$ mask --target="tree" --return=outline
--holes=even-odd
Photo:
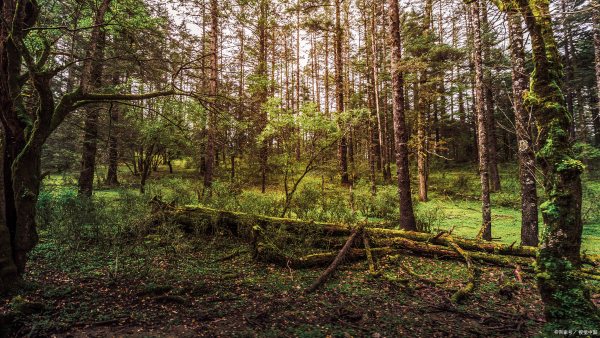
[[[344,73],[342,48],[343,42],[343,30],[341,24],[341,0],[335,0],[335,32],[334,36],[335,52],[334,56],[335,78],[335,86],[336,108],[339,114],[344,113]],[[348,141],[347,137],[344,133],[339,140],[338,153],[340,163],[341,181],[342,184],[350,184],[350,181],[348,171]]]
[[[482,227],[478,237],[487,240],[492,240],[491,225],[490,179],[489,176],[489,160],[488,137],[487,133],[488,128],[484,97],[484,83],[482,53],[481,25],[480,16],[480,4],[479,0],[471,1],[470,7],[471,11],[471,21],[473,33],[473,61],[475,69],[475,107],[477,114],[477,128],[478,136],[479,170],[481,185],[482,219]]]
[[[581,208],[582,194],[581,177],[584,167],[581,162],[573,157],[573,148],[569,138],[569,131],[573,122],[566,105],[565,97],[561,91],[563,76],[562,64],[554,35],[548,0],[504,0],[497,2],[502,9],[517,8],[524,20],[531,38],[534,69],[530,76],[530,85],[525,100],[526,107],[531,110],[536,120],[538,134],[539,150],[536,155],[544,177],[543,184],[547,200],[540,206],[544,223],[544,230],[536,265],[536,275],[539,291],[544,304],[547,323],[546,328],[549,332],[559,328],[600,327],[600,313],[593,303],[581,277],[576,275],[581,263],[580,253],[582,229]]]
[[[211,23],[210,46],[210,79],[209,86],[210,104],[207,110],[207,137],[205,155],[204,188],[208,190],[208,196],[212,195],[212,184],[214,172],[215,154],[216,122],[216,112],[218,109],[217,103],[218,85],[218,59],[219,37],[219,10],[217,0],[210,0],[210,13]]]
[[[600,106],[600,7],[596,6],[592,9],[593,23],[594,57],[595,63],[596,89],[597,105],[596,109],[592,109],[593,114],[595,111],[595,116],[593,116],[593,123],[595,134],[595,142],[596,146],[600,146],[600,118],[599,114]]]
[[[395,154],[397,169],[398,190],[399,200],[401,225],[403,229],[410,230],[416,230],[416,223],[413,210],[410,182],[408,147],[407,144],[408,139],[406,129],[406,125],[404,107],[404,80],[400,67],[402,56],[402,43],[400,33],[400,22],[399,15],[398,0],[388,0],[389,30],[389,38],[392,50],[391,57],[392,84],[393,100],[393,114]]]
[[[69,92],[55,97],[51,81],[62,71],[72,66],[72,63],[56,64],[50,58],[52,47],[50,36],[45,36],[56,32],[35,31],[36,37],[45,43],[39,44],[27,44],[26,41],[37,21],[40,7],[34,0],[18,1],[3,1],[0,15],[3,19],[0,28],[0,93],[1,119],[5,146],[3,155],[4,169],[4,203],[3,208],[6,221],[3,225],[11,235],[10,240],[0,251],[0,268],[2,283],[0,288],[15,282],[25,270],[28,252],[34,247],[38,239],[35,223],[36,205],[41,183],[41,159],[42,147],[49,136],[62,122],[68,114],[79,108],[91,103],[121,100],[135,100],[175,94],[172,89],[144,94],[109,94],[93,92],[91,84],[90,71],[83,71],[80,85]],[[31,87],[37,99],[32,103],[23,101],[23,91]],[[97,46],[90,42],[92,56],[96,53]]]
[[[521,232],[521,245],[538,246],[538,206],[537,189],[535,173],[535,160],[534,147],[531,135],[532,117],[524,107],[523,98],[527,88],[527,78],[525,66],[525,54],[524,49],[522,21],[517,10],[507,11],[509,37],[510,41],[512,73],[513,107],[515,114],[515,121],[518,146],[519,177],[521,189],[521,211],[522,215]]]
[[[81,79],[81,86],[89,86],[91,91],[99,89],[102,85],[104,51],[106,43],[106,32],[104,31],[105,17],[111,2],[110,0],[103,0],[95,13],[94,26],[91,33],[90,44],[83,67]],[[79,179],[79,194],[88,197],[92,196],[95,172],[98,136],[98,124],[99,112],[103,109],[103,105],[89,105],[85,107],[86,115],[85,119],[82,152],[81,169]]]

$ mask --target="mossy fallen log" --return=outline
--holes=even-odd
[[[309,293],[313,292],[321,286],[335,271],[339,265],[343,262],[345,257],[352,247],[357,237],[363,233],[364,227],[360,227],[354,230],[342,248],[328,267],[319,277],[315,282],[313,282],[306,290],[305,288],[305,293]],[[371,253],[368,249],[365,249],[367,257],[370,257]]]
[[[337,256],[339,251],[318,252],[298,257],[292,257],[271,248],[264,247],[258,249],[258,253],[256,259],[262,262],[275,264],[296,269],[322,267],[327,266],[332,263]],[[364,249],[350,248],[343,259],[348,262],[354,262],[362,260],[366,258],[366,252]],[[381,256],[391,254],[399,251],[391,248],[375,248],[370,250],[374,256]]]
[[[463,256],[453,249],[445,246],[437,245],[424,242],[420,242],[401,237],[388,238],[385,243],[387,247],[405,250],[419,256],[431,257],[441,259],[464,260]],[[492,265],[506,267],[513,267],[518,264],[529,268],[533,262],[533,258],[495,254],[462,249],[469,252],[470,258],[475,261]],[[377,243],[378,246],[383,243]]]
[[[156,212],[161,217],[181,226],[184,231],[189,232],[215,232],[219,230],[226,230],[237,236],[244,236],[251,233],[253,227],[258,226],[266,230],[275,229],[279,231],[286,231],[292,234],[300,234],[310,231],[316,232],[320,235],[333,236],[349,236],[351,232],[349,226],[329,223],[306,221],[249,214],[240,212],[227,211],[203,207],[168,207]]]
[[[426,242],[438,245],[451,246],[451,238],[458,245],[465,250],[472,251],[478,251],[496,254],[505,254],[513,256],[534,257],[537,253],[537,247],[507,245],[502,243],[481,241],[455,237],[451,237],[447,234],[443,233],[436,235],[428,233],[423,233],[410,231],[375,228],[369,228],[365,231],[371,236],[373,244],[384,246],[386,245],[386,239],[401,237],[420,242]]]
[[[347,237],[351,235],[352,229],[349,225],[273,217],[201,207],[177,207],[166,204],[160,204],[161,207],[154,209],[157,218],[180,225],[183,230],[190,233],[214,233],[225,230],[236,236],[251,240],[257,228],[261,229],[262,237],[276,234],[279,246],[297,245],[304,248],[327,249],[338,249],[342,247]],[[524,267],[531,266],[538,249],[534,247],[511,245],[454,237],[441,233],[437,235],[410,231],[377,228],[372,226],[364,228],[364,232],[373,248],[383,248],[400,249],[424,256],[456,259],[461,258],[451,247],[450,238],[471,256],[472,260],[500,266],[512,266],[518,264]],[[306,262],[294,259],[293,266],[323,266],[315,256]],[[598,266],[600,259],[597,255],[583,255],[582,259],[585,263]],[[346,259],[358,259],[359,252],[351,251]],[[287,265],[290,258],[286,258]]]

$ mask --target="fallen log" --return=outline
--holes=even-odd
[[[450,246],[459,254],[463,257],[466,263],[468,272],[469,274],[469,278],[466,285],[453,294],[451,299],[454,303],[458,303],[462,301],[465,297],[475,289],[478,275],[479,275],[479,269],[472,264],[471,257],[460,246],[455,243],[453,239],[449,236],[448,238]]]
[[[204,207],[166,207],[160,210],[161,215],[170,221],[180,225],[185,232],[214,232],[217,230],[228,230],[234,235],[243,237],[250,232],[254,226],[258,226],[265,230],[269,230],[273,229],[286,231],[292,234],[303,234],[308,231],[313,230],[321,235],[336,236],[350,236],[351,230],[348,226],[344,225],[329,223],[307,221],[285,218],[281,218],[250,214],[239,212],[221,210]]]
[[[332,263],[340,251],[333,251],[317,252],[297,257],[292,257],[276,251],[266,248],[259,248],[256,259],[261,262],[274,264],[282,266],[296,269],[325,267]],[[355,262],[367,259],[367,252],[365,249],[355,248],[351,248],[346,254],[345,261],[350,262]],[[387,247],[381,248],[372,248],[370,249],[372,257],[382,257],[401,253],[403,250]]]
[[[300,238],[312,238],[309,243],[302,242],[302,246],[320,249],[336,249],[342,247],[345,237],[350,236],[352,231],[348,225],[254,215],[240,212],[226,211],[203,207],[187,207],[181,208],[163,203],[160,208],[154,208],[156,213],[160,213],[161,218],[181,226],[182,230],[192,233],[202,232],[213,233],[222,230],[228,231],[235,235],[249,240],[253,240],[255,229],[261,229],[261,233],[277,232],[280,241],[280,246],[297,243]],[[488,242],[449,236],[447,233],[434,234],[370,227],[365,227],[364,234],[369,237],[372,248],[383,247],[406,250],[418,255],[445,257],[453,259],[459,258],[457,253],[451,249],[450,238],[464,250],[468,252],[473,260],[495,265],[512,267],[516,264],[526,267],[531,266],[532,259],[537,253],[537,248],[533,247],[509,245],[495,242]],[[597,267],[600,260],[600,255],[585,255],[581,256],[583,262]],[[282,255],[277,254],[272,256],[280,259]],[[304,264],[295,259],[293,263]]]
[[[320,275],[318,279],[305,290],[305,293],[309,293],[313,292],[326,281],[342,262],[344,259],[347,253],[353,245],[355,240],[358,235],[362,234],[363,230],[363,226],[354,230],[351,235],[346,242],[343,248],[341,249],[336,257],[326,270]]]
[[[437,235],[433,235],[428,233],[415,232],[411,231],[376,228],[367,228],[366,233],[370,235],[373,240],[373,245],[386,245],[386,239],[400,237],[420,242],[426,242],[449,247],[452,240],[458,245],[465,250],[472,251],[478,251],[496,254],[505,254],[513,256],[531,257],[535,257],[537,253],[537,248],[526,246],[519,246],[507,245],[502,243],[482,241],[453,237],[446,233],[441,233]]]
[[[395,238],[391,238],[386,241],[387,247],[406,250],[420,256],[433,257],[441,259],[463,260],[463,257],[453,249],[443,246],[420,242],[400,237]],[[470,256],[473,260],[493,265],[507,267],[513,267],[517,264],[530,267],[533,262],[533,258],[485,253],[486,252],[469,251]]]

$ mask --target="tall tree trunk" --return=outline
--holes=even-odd
[[[416,223],[413,208],[411,194],[408,151],[407,140],[408,140],[406,126],[404,106],[404,81],[402,72],[399,70],[402,57],[402,44],[400,32],[400,24],[398,0],[388,0],[389,30],[389,39],[391,47],[392,93],[393,91],[393,117],[395,148],[395,156],[397,168],[398,189],[400,212],[400,223],[402,228],[406,230],[416,230]]]
[[[378,69],[379,65],[378,59],[377,36],[377,24],[376,26],[377,9],[376,2],[372,2],[371,29],[371,34],[372,64],[374,100],[377,123],[378,151],[379,169],[381,169],[384,182],[387,178],[386,170],[387,156],[385,137],[385,132],[380,104],[379,79],[379,73]]]
[[[90,105],[86,107],[82,152],[81,170],[78,182],[79,188],[79,195],[89,197],[92,195],[96,161],[98,134],[98,122],[100,109],[103,109],[102,105]],[[98,88],[102,85],[104,48],[105,48],[106,36],[103,25],[105,20],[105,16],[109,8],[111,0],[103,0],[95,15],[94,26],[92,33],[91,41],[93,45],[88,49],[87,58],[84,64],[82,78],[82,87],[87,87],[86,90]]]
[[[210,50],[210,68],[209,91],[209,103],[207,111],[207,138],[205,152],[204,188],[209,198],[212,194],[212,186],[215,162],[215,147],[216,129],[217,125],[216,120],[218,85],[218,50],[219,46],[218,42],[219,34],[219,12],[217,0],[210,0],[210,16],[211,20],[210,41],[209,52]]]
[[[336,108],[339,114],[344,112],[344,85],[343,76],[344,72],[343,63],[343,52],[342,48],[343,40],[343,30],[341,26],[341,0],[335,0],[335,80],[336,86],[335,90],[336,94]],[[341,125],[342,135],[340,139],[338,149],[338,155],[340,163],[341,183],[344,185],[350,184],[348,169],[348,146],[346,133],[347,129],[347,125]]]
[[[109,186],[115,186],[119,185],[118,178],[118,162],[119,158],[118,141],[119,138],[118,133],[118,127],[120,111],[118,104],[113,104],[109,111],[109,122],[108,157],[108,167],[106,181],[105,183]],[[118,76],[113,77],[113,84],[116,85],[119,81]]]
[[[2,127],[0,125],[0,155],[0,179],[0,209],[0,295],[9,289],[18,279],[16,266],[14,262],[12,245],[11,243],[14,238],[14,234],[11,233],[6,217],[6,204],[7,192],[5,188],[11,183],[9,179],[5,181],[5,176],[6,174],[10,175],[10,169],[5,162],[5,145],[7,140]]]
[[[479,170],[481,185],[482,217],[482,227],[478,237],[487,240],[492,240],[491,223],[490,181],[489,174],[489,155],[487,131],[488,129],[485,107],[484,88],[484,81],[482,51],[481,27],[480,14],[480,1],[476,0],[471,3],[471,23],[473,31],[473,60],[475,71],[475,108],[477,112],[478,145],[479,155]]]
[[[491,48],[492,40],[486,39],[482,44],[484,72],[484,94],[487,131],[487,144],[489,155],[489,161],[488,165],[490,178],[490,190],[495,192],[501,189],[500,175],[498,169],[498,151],[495,116],[495,104],[493,90],[493,83],[492,72],[489,66],[491,62]],[[486,36],[490,36],[491,28],[488,20],[487,1],[483,1],[480,6],[481,10],[481,20],[482,30]]]
[[[571,28],[570,18],[567,17],[567,2],[564,0],[560,0],[560,6],[563,34],[564,38],[562,42],[563,44],[565,80],[563,89],[565,93],[566,105],[568,111],[573,118],[575,113],[574,102],[574,96],[575,98],[574,90],[575,70],[573,62],[573,58],[570,40],[572,35]],[[569,132],[571,137],[575,139],[575,123],[571,123]]]
[[[427,95],[424,91],[425,84],[427,81],[427,75],[425,71],[422,71],[419,77],[419,83],[414,85],[418,87],[418,91],[415,95],[416,102],[418,108],[417,115],[417,164],[419,188],[419,200],[423,202],[428,201],[428,156],[427,141],[429,128],[428,123],[427,111],[429,108],[429,104],[425,96]]]
[[[515,113],[516,129],[518,148],[519,173],[521,192],[521,211],[522,215],[521,234],[521,244],[529,246],[538,246],[538,210],[537,206],[538,200],[537,195],[535,175],[535,158],[533,142],[531,136],[532,118],[529,113],[525,108],[523,102],[523,98],[527,88],[527,78],[525,66],[525,56],[523,38],[523,29],[521,17],[517,11],[509,11],[507,14],[509,23],[508,28],[510,43],[512,71],[513,93],[513,108]]]
[[[429,124],[430,100],[432,93],[429,81],[429,74],[428,69],[424,69],[419,74],[417,91],[415,94],[415,103],[417,107],[417,163],[419,187],[419,200],[423,202],[428,201],[428,166],[429,159],[428,152]],[[433,2],[432,0],[426,0],[424,6],[424,18],[422,26],[423,32],[423,36],[427,42],[431,34]]]
[[[581,175],[584,168],[581,162],[572,158],[573,149],[568,135],[573,120],[566,107],[565,99],[560,89],[562,84],[562,66],[553,30],[548,0],[518,0],[516,2],[530,34],[534,67],[530,80],[530,91],[525,101],[527,108],[531,109],[537,124],[539,147],[537,159],[544,175],[544,188],[548,199],[541,206],[545,229],[536,264],[536,277],[541,296],[544,303],[548,334],[552,334],[552,330],[557,328],[600,327],[600,315],[584,285],[584,281],[574,272],[579,268],[582,230],[581,208],[582,194]]]
[[[259,56],[257,73],[265,84],[259,89],[258,98],[258,109],[260,113],[259,121],[261,132],[267,126],[268,120],[267,112],[263,109],[262,105],[267,102],[268,89],[266,82],[268,76],[267,71],[267,33],[268,11],[268,0],[260,0],[260,13],[258,29],[259,39]],[[261,188],[262,194],[266,192],[268,161],[268,152],[269,140],[263,140],[260,145],[259,154],[261,181]]]
[[[599,115],[600,109],[600,7],[596,6],[593,10],[593,28],[594,48],[595,62],[596,88],[596,109],[591,110],[596,114],[592,116],[594,129],[595,138],[594,138],[596,146],[600,146],[600,119]]]

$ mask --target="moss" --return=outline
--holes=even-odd
[[[574,172],[581,173],[583,172],[585,168],[584,164],[580,161],[575,159],[569,158],[562,160],[557,166],[557,172]]]
[[[540,209],[543,215],[552,219],[556,219],[560,217],[561,215],[561,211],[553,200],[547,200],[540,205]]]

